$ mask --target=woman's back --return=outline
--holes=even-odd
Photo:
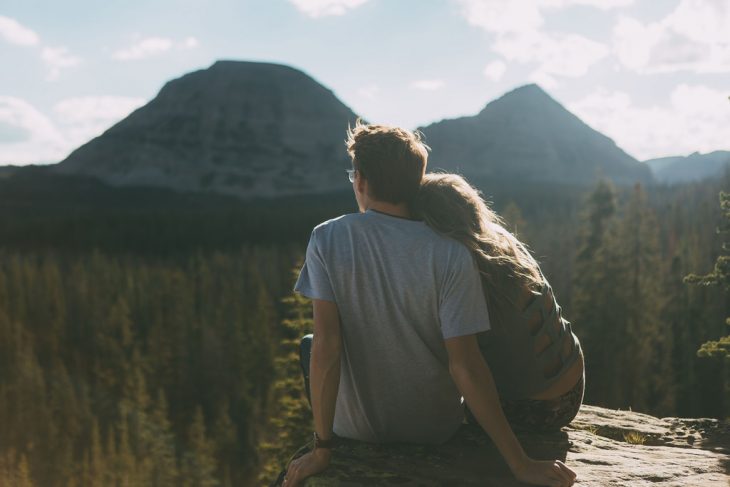
[[[568,321],[564,319],[551,287],[543,275],[537,262],[522,242],[505,228],[502,219],[489,208],[476,189],[460,176],[451,174],[427,174],[424,178],[414,207],[418,216],[439,233],[459,241],[471,251],[481,276],[483,291],[492,328],[488,332],[477,334],[479,345],[494,380],[505,416],[513,428],[531,430],[556,430],[568,424],[574,419],[582,403],[584,388],[584,365],[582,351]]]
[[[489,365],[501,396],[507,399],[547,399],[559,396],[573,387],[583,372],[582,351],[577,337],[572,333],[571,324],[562,317],[562,311],[547,280],[543,279],[543,285],[538,292],[522,286],[515,299],[501,301],[499,313],[495,313],[498,322],[492,330],[478,335],[480,347]]]

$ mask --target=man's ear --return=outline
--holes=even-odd
[[[357,187],[358,192],[366,196],[368,195],[368,184],[367,179],[362,176],[360,172],[359,173],[358,171],[357,176],[355,183]]]

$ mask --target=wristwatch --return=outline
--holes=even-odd
[[[322,440],[315,430],[313,437],[313,449],[321,448],[330,449],[334,447],[334,437],[327,440]]]

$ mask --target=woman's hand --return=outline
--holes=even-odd
[[[317,448],[292,461],[288,467],[286,475],[284,478],[283,487],[296,487],[306,478],[316,474],[326,469],[330,463],[331,455],[331,450],[326,448]]]
[[[559,460],[545,461],[539,461],[528,459],[522,464],[513,470],[515,477],[521,481],[529,484],[556,487],[569,487],[573,485],[577,477],[576,473]]]

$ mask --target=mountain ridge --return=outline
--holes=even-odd
[[[649,168],[619,148],[613,140],[592,128],[566,109],[536,84],[528,84],[514,89],[489,103],[475,115],[447,119],[419,128],[426,136],[427,143],[432,146],[431,164],[446,170],[459,172],[468,177],[487,178],[519,178],[578,183],[590,183],[601,177],[608,177],[618,184],[630,184],[637,181],[645,183],[651,182],[652,178]],[[535,177],[535,170],[544,170],[544,174]],[[505,168],[500,161],[507,161],[512,167]],[[535,165],[542,160],[543,166]]]
[[[155,98],[110,128],[100,136],[81,146],[52,169],[60,173],[93,175],[113,185],[159,185],[185,191],[209,191],[240,196],[262,196],[300,192],[342,190],[344,169],[349,167],[349,159],[344,149],[344,129],[357,116],[329,90],[301,71],[291,67],[277,64],[233,61],[218,61],[208,68],[191,72],[166,83]]]
[[[180,191],[213,192],[247,198],[335,192],[348,189],[343,170],[351,165],[343,144],[347,127],[359,117],[330,90],[299,69],[277,63],[219,60],[207,68],[190,72],[167,82],[153,99],[49,169],[53,172],[94,176],[111,185],[163,186]],[[515,88],[487,105],[475,115],[443,120],[422,128],[432,149],[428,167],[459,172],[471,179],[516,179],[589,185],[602,176],[621,184],[652,181],[649,169],[619,148],[612,140],[589,127],[534,83]]]
[[[724,167],[730,166],[730,151],[724,151],[718,150],[703,154],[699,152],[695,152],[687,156],[672,156],[650,159],[645,162],[652,170],[657,180],[664,183],[671,184],[682,182],[689,182],[719,175]]]

